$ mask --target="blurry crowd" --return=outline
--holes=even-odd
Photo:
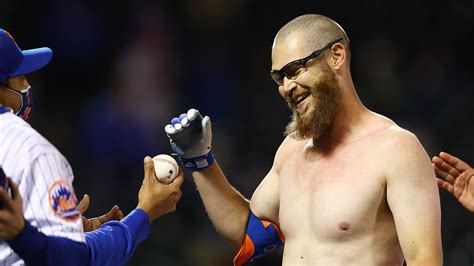
[[[444,149],[474,165],[474,6],[472,1],[431,2],[421,1],[308,1],[191,0],[171,1],[126,1],[56,0],[34,1],[2,0],[0,7],[0,25],[15,35],[23,49],[48,45],[55,52],[52,63],[44,70],[29,77],[37,107],[31,117],[31,123],[63,152],[74,168],[76,193],[80,199],[85,192],[92,198],[88,216],[102,214],[116,203],[127,213],[135,207],[143,173],[143,156],[171,152],[163,127],[174,117],[194,106],[213,120],[214,152],[232,185],[249,198],[271,166],[275,152],[283,138],[283,130],[291,115],[269,75],[271,46],[275,34],[281,26],[296,16],[307,13],[321,13],[338,21],[347,32],[351,41],[353,78],[361,100],[370,109],[388,116],[400,125],[415,133],[424,145],[430,157]],[[191,178],[188,173],[178,211],[154,222],[150,236],[138,249],[128,265],[230,265],[235,251],[215,231],[208,218]],[[474,216],[461,207],[453,197],[441,190],[443,246],[446,265],[472,265],[474,261]],[[281,260],[279,252],[253,265],[279,265]]]

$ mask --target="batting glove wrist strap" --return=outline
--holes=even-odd
[[[210,166],[214,163],[214,156],[212,152],[209,152],[209,153],[205,155],[192,158],[187,158],[179,157],[181,161],[185,168],[191,171],[195,171],[204,169]]]

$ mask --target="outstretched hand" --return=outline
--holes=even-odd
[[[109,212],[105,214],[98,217],[90,218],[83,216],[82,217],[84,232],[89,232],[98,229],[102,224],[112,220],[120,220],[123,218],[123,214],[117,205],[114,205]],[[79,201],[78,208],[79,211],[82,215],[88,209],[90,202],[90,198],[86,193],[80,203]]]
[[[23,230],[25,222],[23,214],[23,205],[22,198],[19,192],[18,186],[8,177],[8,184],[10,188],[11,194],[11,198],[8,192],[3,188],[5,187],[0,187],[0,199],[2,206],[0,209],[0,240],[10,240],[14,238]]]
[[[474,212],[474,170],[470,165],[456,157],[442,151],[439,155],[432,158],[433,166],[436,173],[441,178],[437,178],[438,186],[446,190],[455,196],[462,205],[471,212]]]
[[[144,176],[141,188],[140,189],[138,197],[139,202],[137,207],[143,210],[148,216],[150,223],[159,217],[176,210],[177,203],[182,195],[180,188],[184,180],[184,174],[181,168],[176,178],[170,184],[163,184],[158,181],[155,175],[154,164],[151,158],[148,155],[144,160]]]

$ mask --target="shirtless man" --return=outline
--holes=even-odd
[[[202,117],[197,110],[192,109],[171,121],[165,128],[173,149],[179,156],[186,168],[190,169],[209,216],[219,233],[240,249],[233,263],[240,265],[252,260],[284,242],[283,265],[402,265],[405,259],[408,265],[442,265],[442,249],[440,231],[440,209],[438,189],[430,160],[416,136],[396,125],[392,120],[368,110],[359,100],[351,77],[349,40],[343,29],[333,20],[321,15],[303,15],[286,24],[276,35],[272,49],[272,77],[278,85],[279,92],[294,113],[286,129],[286,137],[276,153],[273,166],[254,193],[250,202],[229,184],[211,152],[211,123],[209,117]]]

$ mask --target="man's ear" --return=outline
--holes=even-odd
[[[345,48],[342,44],[338,43],[334,44],[330,51],[330,62],[329,62],[333,67],[335,70],[339,70],[344,64],[347,59],[347,52]]]

